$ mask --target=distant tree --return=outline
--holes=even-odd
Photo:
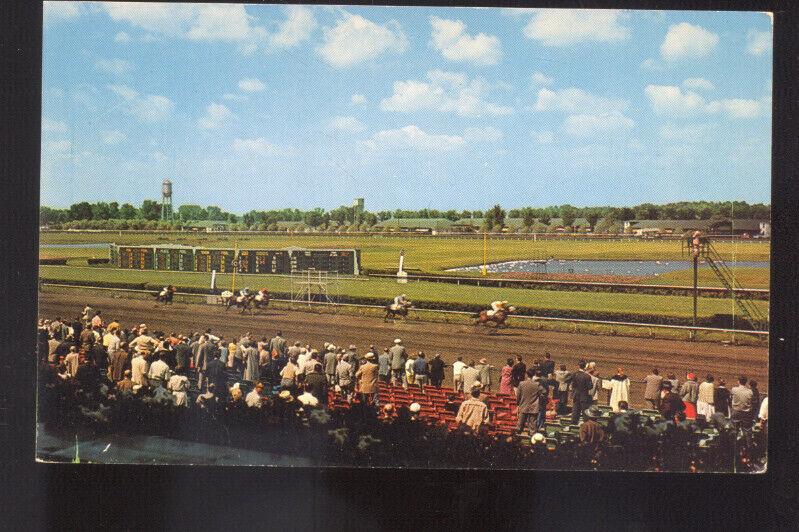
[[[304,222],[310,227],[314,228],[318,227],[324,223],[324,211],[318,208],[310,211],[307,211],[304,215]]]
[[[141,207],[139,211],[140,217],[145,220],[152,221],[159,220],[161,213],[161,207],[159,203],[153,200],[144,200]]]
[[[491,230],[496,227],[498,229],[503,229],[506,216],[506,212],[502,209],[500,205],[496,205],[487,212],[485,217],[486,221],[486,225],[489,230]]]
[[[190,205],[181,205],[178,209],[178,214],[179,218],[183,221],[188,221],[203,220],[207,219],[207,211],[202,207],[198,205],[188,204]]]
[[[384,221],[390,219],[392,216],[392,212],[383,210],[378,212],[377,215],[379,221]]]
[[[527,228],[531,228],[535,223],[536,219],[534,209],[528,207],[521,210],[521,215],[523,226]]]
[[[227,218],[225,214],[222,209],[217,206],[208,206],[206,209],[207,216],[206,219],[216,221],[223,221]]]
[[[535,233],[545,233],[547,230],[547,225],[541,222],[535,222],[531,227],[531,231]]]
[[[128,203],[124,203],[120,208],[119,213],[119,218],[126,220],[132,220],[137,218],[138,211],[135,207]]]
[[[660,214],[660,209],[656,206],[650,203],[645,203],[635,207],[634,210],[636,219],[649,220],[659,219],[658,218]]]
[[[108,220],[110,217],[110,209],[108,203],[104,202],[99,202],[91,205],[92,216],[91,216],[93,220]]]
[[[88,220],[92,218],[92,209],[89,203],[84,201],[74,204],[70,206],[68,212],[69,216],[69,220]]]
[[[108,217],[110,218],[108,219],[120,219],[119,204],[116,202],[110,202],[108,205],[109,213]]]
[[[540,223],[546,226],[548,226],[551,220],[551,216],[548,212],[544,212],[544,213],[540,215],[538,219]]]
[[[475,210],[471,212],[471,218],[482,218],[483,216],[483,211],[477,210]]]
[[[363,218],[362,226],[371,227],[378,223],[378,217],[374,214],[370,212],[365,212]]]
[[[560,207],[560,217],[562,221],[563,226],[568,229],[573,228],[575,221],[577,217],[577,208],[567,204]]]
[[[473,214],[472,211],[467,210],[463,210],[460,214],[460,218],[472,218]]]
[[[450,209],[443,213],[443,217],[451,221],[455,221],[459,219],[459,215],[457,211],[453,209]]]
[[[600,218],[600,212],[594,210],[590,210],[585,216],[585,217],[589,224],[592,230],[593,231],[597,223]]]

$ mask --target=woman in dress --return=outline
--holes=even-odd
[[[513,365],[514,363],[512,358],[508,358],[505,366],[501,370],[499,389],[499,394],[513,395],[512,379],[511,377]]]

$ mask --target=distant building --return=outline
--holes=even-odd
[[[406,219],[396,218],[391,219],[380,222],[373,227],[373,230],[378,231],[410,232],[426,234],[435,234],[439,232],[447,231],[451,230],[453,223],[451,220],[444,218],[431,218],[427,219],[417,218],[410,218]]]
[[[364,198],[355,198],[352,204],[352,208],[354,209],[356,213],[363,213],[365,209],[365,202]]]
[[[183,223],[183,228],[189,230],[211,232],[229,231],[230,224],[226,221],[204,220],[195,220]]]
[[[767,221],[748,219],[723,219],[719,220],[630,220],[624,222],[624,233],[641,236],[670,235],[681,235],[688,232],[701,231],[708,234],[745,236],[752,237],[770,237],[771,224]]]

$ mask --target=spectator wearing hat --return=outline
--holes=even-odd
[[[226,400],[227,396],[227,376],[225,364],[220,359],[220,354],[218,350],[212,350],[210,356],[211,360],[207,364],[206,369],[206,373],[209,383],[213,383],[217,392],[218,399],[222,401]]]
[[[69,349],[69,351],[64,360],[67,367],[68,373],[73,379],[76,376],[79,365],[79,355],[77,346],[72,345]]]
[[[598,420],[602,413],[597,406],[592,406],[584,411],[585,420],[580,427],[579,434],[581,445],[596,448],[605,440],[605,432]]]
[[[364,358],[364,362],[357,370],[355,376],[357,380],[357,387],[362,402],[366,404],[370,404],[375,406],[379,406],[378,393],[378,365],[374,363],[375,357],[374,353],[368,351]]]
[[[712,374],[708,374],[704,382],[700,384],[698,389],[697,410],[697,415],[702,415],[706,420],[710,420],[715,411],[714,404],[714,395],[715,389],[714,382],[714,378]]]
[[[429,382],[429,365],[425,357],[425,352],[419,351],[416,359],[413,364],[413,370],[415,382],[419,385],[421,392],[424,393],[424,386]]]
[[[377,363],[378,367],[378,377],[381,383],[387,384],[390,382],[391,370],[391,357],[388,348],[384,348],[378,357]]]
[[[329,385],[331,386],[335,385],[337,360],[335,350],[330,348],[326,342],[324,349],[323,361],[325,374]]]
[[[348,402],[352,402],[352,395],[355,383],[352,378],[352,366],[349,361],[349,355],[343,354],[337,366],[336,373],[338,388],[341,394]]]
[[[679,394],[673,392],[672,388],[672,384],[670,380],[665,380],[662,384],[662,388],[660,402],[660,412],[664,419],[678,422],[684,418],[685,404]]]
[[[492,381],[491,380],[490,371],[494,366],[489,365],[486,358],[481,358],[478,364],[474,366],[478,371],[479,377],[478,377],[483,386],[483,390],[490,392],[491,388]]]
[[[488,407],[485,402],[480,400],[480,388],[473,388],[470,395],[459,407],[455,419],[459,426],[475,434],[479,433],[482,427],[488,423],[489,417]]]
[[[171,376],[171,372],[167,363],[163,361],[160,355],[157,353],[153,355],[153,360],[148,371],[148,379],[153,383],[157,382],[166,383]]]
[[[421,410],[421,406],[418,402],[414,402],[409,405],[408,410],[410,414],[410,419],[413,421],[417,420],[419,416]]]
[[[433,358],[429,363],[429,375],[431,383],[435,388],[440,388],[444,379],[444,370],[446,366],[445,362],[441,358],[441,354],[436,353]]]
[[[176,368],[175,372],[169,379],[166,386],[167,390],[171,392],[175,406],[188,407],[187,393],[189,388],[189,381],[186,375],[186,369],[182,367]]]
[[[131,360],[132,379],[133,383],[141,386],[146,384],[146,377],[148,370],[148,361],[145,355],[146,352],[142,350],[137,352],[135,357]]]
[[[463,356],[458,356],[453,364],[453,387],[455,391],[463,391],[463,385],[462,372],[466,365],[463,361]]]
[[[567,366],[561,363],[560,368],[554,371],[554,380],[555,382],[553,394],[557,400],[557,413],[562,414],[567,411],[569,390],[571,381],[571,373],[567,370]]]
[[[122,379],[124,369],[129,366],[129,356],[125,348],[125,344],[119,344],[117,349],[109,352],[109,361],[107,373],[108,379],[112,382],[116,382]]]
[[[464,367],[461,373],[462,375],[462,379],[464,394],[467,395],[470,393],[473,386],[476,381],[479,381],[479,371],[476,369],[474,360],[469,363],[466,367]]]
[[[406,359],[408,358],[406,350],[402,343],[401,339],[398,338],[394,340],[394,345],[388,350],[391,357],[391,383],[394,387],[405,383],[404,375],[403,375]]]
[[[659,405],[661,386],[663,381],[663,377],[659,375],[659,371],[658,368],[653,368],[652,372],[644,378],[643,383],[645,385],[644,398],[655,410],[659,409]]]
[[[181,368],[187,370],[189,369],[191,354],[191,349],[188,344],[188,337],[181,335],[178,336],[179,342],[174,346],[175,356],[175,369]]]
[[[405,370],[405,378],[403,381],[403,388],[407,388],[407,386],[415,384],[414,364],[416,359],[410,353],[405,363],[404,372]]]
[[[242,380],[250,382],[256,382],[260,380],[261,365],[260,356],[255,346],[255,342],[249,339],[247,339],[242,345],[242,352],[245,365]]]
[[[540,410],[541,398],[545,392],[543,388],[538,381],[534,380],[535,372],[531,367],[527,372],[527,378],[518,385],[516,391],[518,421],[517,422],[517,433],[521,433],[526,426],[529,434],[535,433],[537,420]]]

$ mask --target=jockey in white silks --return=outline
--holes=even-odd
[[[267,296],[268,292],[268,290],[264,288],[260,289],[255,297],[256,301],[260,302],[264,301]]]
[[[240,295],[237,299],[237,301],[241,302],[245,300],[244,299],[250,295],[250,292],[248,287],[243,288],[239,291]]]
[[[507,308],[508,301],[495,301],[491,303],[491,310],[487,311],[487,316],[494,316],[499,310],[503,310]]]
[[[169,291],[169,287],[164,287],[160,293],[159,295],[162,297],[166,297],[168,295]]]
[[[406,294],[402,294],[395,297],[392,306],[392,310],[399,310],[409,305]]]

